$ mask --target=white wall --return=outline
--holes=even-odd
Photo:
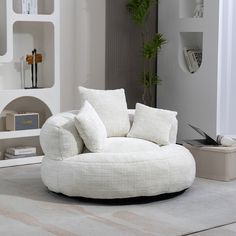
[[[74,84],[76,71],[75,70],[75,60],[76,56],[75,53],[76,49],[75,38],[76,35],[75,30],[76,25],[75,18],[75,0],[61,0],[61,36],[60,40],[61,46],[61,111],[72,110],[74,107]]]
[[[166,109],[174,110],[178,111],[179,127],[178,137],[179,143],[186,139],[197,138],[197,133],[188,126],[188,123],[200,127],[210,135],[215,138],[217,130],[217,92],[218,60],[218,43],[219,1],[213,0],[204,1],[204,18],[200,19],[181,18],[180,7],[179,3],[186,4],[190,1],[162,0],[159,3],[159,31],[166,37],[168,42],[161,51],[158,58],[158,73],[162,81],[162,85],[158,86],[158,97],[157,102],[160,107]],[[184,60],[180,34],[182,32],[199,32],[203,34],[203,60],[200,68],[195,74],[190,74],[187,69],[183,70],[183,65],[186,67]],[[191,10],[190,14],[185,14],[187,17],[194,13]]]
[[[86,87],[98,89],[105,89],[105,26],[106,0],[81,0],[76,2],[76,46],[76,64],[75,87],[75,94],[78,95],[77,90],[77,86],[81,85]],[[78,104],[76,103],[74,108],[78,108]],[[79,98],[75,96],[76,100]]]
[[[78,108],[78,104],[77,87],[80,85],[92,88],[103,89],[105,88],[105,17],[106,7],[105,0],[61,0],[61,110],[64,111]]]

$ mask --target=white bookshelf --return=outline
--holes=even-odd
[[[40,134],[41,129],[33,129],[35,130],[30,130],[14,131],[5,131],[4,133],[4,131],[0,133],[1,134],[0,139],[0,140],[9,139],[13,139],[22,138],[39,136]]]
[[[60,112],[60,19],[60,1],[54,0],[38,0],[38,15],[29,15],[21,13],[21,0],[0,0],[0,102],[0,151],[3,155],[5,149],[11,146],[28,145],[37,146],[37,157],[17,159],[13,160],[2,160],[4,156],[0,157],[0,167],[37,163],[41,161],[43,154],[39,142],[40,129],[46,120],[52,115]],[[24,89],[21,85],[20,60],[21,57],[31,53],[34,48],[43,55],[43,62],[38,65],[38,89]],[[40,128],[35,130],[7,131],[5,125],[5,118],[7,111],[13,111],[21,112],[38,112],[40,116]],[[30,66],[25,63],[25,83],[26,87],[31,87],[31,73]]]
[[[234,13],[236,9],[236,1],[212,0],[204,0],[204,13],[202,18],[194,18],[193,13],[196,1],[194,0],[159,0],[159,25],[158,29],[167,39],[168,43],[159,54],[158,63],[158,73],[162,81],[162,85],[157,88],[157,103],[159,107],[178,111],[179,129],[178,141],[182,143],[184,139],[201,138],[187,125],[189,123],[201,128],[214,138],[219,134],[236,134],[235,92],[236,87],[233,79],[236,75],[235,70],[236,66],[234,61],[230,59],[236,49],[233,44],[236,34],[235,26],[236,18]],[[197,72],[192,74],[188,71],[183,54],[183,47],[197,47],[202,49],[202,63]]]
[[[2,168],[14,166],[26,165],[33,164],[37,164],[42,162],[43,156],[38,156],[34,157],[20,158],[12,160],[8,160],[0,161],[0,168]]]

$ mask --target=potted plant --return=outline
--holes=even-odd
[[[151,40],[147,40],[147,22],[151,8],[156,6],[158,0],[128,0],[127,7],[128,11],[131,16],[134,23],[142,27],[142,31],[140,36],[142,40],[141,48],[143,60],[143,69],[141,77],[141,81],[144,88],[142,96],[143,103],[150,106],[154,106],[154,97],[152,92],[155,87],[156,86],[161,83],[161,81],[156,72],[153,72],[152,63],[156,60],[158,51],[162,48],[163,45],[167,43],[166,39],[160,33],[156,33]]]

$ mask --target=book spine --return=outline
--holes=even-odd
[[[32,157],[36,156],[36,154],[32,154],[18,155],[14,155],[6,153],[5,154],[5,159],[14,159],[21,158]]]
[[[7,152],[8,153],[12,155],[16,155],[15,156],[19,155],[34,154],[36,153],[36,148],[28,148],[26,149],[8,149]]]
[[[190,73],[194,73],[194,70],[191,64],[188,51],[190,51],[186,48],[184,48],[184,54],[187,66],[188,66],[188,69]]]
[[[195,52],[192,50],[191,50],[187,53],[189,53],[189,56],[192,67],[195,73],[197,71],[199,67],[198,64],[198,63],[195,56]]]

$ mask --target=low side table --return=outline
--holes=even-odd
[[[216,147],[211,146],[197,147],[193,146],[185,143],[184,146],[191,152],[195,159],[196,163],[196,173],[197,177],[205,178],[210,179],[222,181],[229,181],[235,179],[236,179],[236,147],[220,147],[222,146]]]

